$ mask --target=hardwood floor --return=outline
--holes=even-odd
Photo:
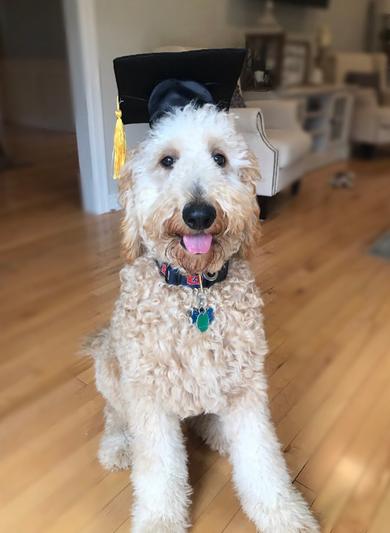
[[[377,235],[390,227],[390,159],[382,159],[371,162],[354,162],[350,165],[358,174],[353,190],[334,190],[329,187],[330,168],[308,175],[299,196],[281,198],[263,229],[262,245],[255,251],[252,264],[265,299],[265,314],[270,350],[267,364],[272,412],[295,483],[304,494],[320,518],[324,532],[351,533],[387,533],[390,529],[390,262],[369,255],[368,247]],[[77,171],[73,137],[59,135],[48,138],[42,135],[49,148],[42,155],[37,137],[20,145],[27,163],[1,173],[0,228],[1,320],[0,359],[0,530],[5,533],[128,533],[131,490],[127,472],[105,473],[95,458],[102,425],[102,401],[95,391],[90,361],[76,355],[82,336],[107,321],[118,289],[118,272],[120,265],[117,213],[96,217],[81,213],[75,179]],[[247,533],[255,531],[241,511],[230,481],[231,470],[227,462],[191,436],[188,441],[191,478],[194,489],[192,512],[193,533]]]

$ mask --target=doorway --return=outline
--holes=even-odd
[[[0,176],[1,190],[0,211],[17,210],[29,204],[42,205],[65,202],[80,209],[79,172],[75,129],[71,98],[71,92],[62,0],[0,0]]]

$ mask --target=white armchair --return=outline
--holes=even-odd
[[[311,151],[312,138],[303,130],[298,118],[298,102],[291,100],[263,100],[247,102],[248,108],[235,108],[230,111],[237,116],[239,130],[243,135],[249,147],[257,158],[259,162],[262,178],[257,187],[257,194],[262,199],[264,216],[264,197],[271,197],[289,185],[298,181],[305,171],[305,156]]]
[[[378,88],[362,87],[356,87],[355,100],[351,134],[352,140],[356,143],[377,146],[390,144],[390,90],[387,84],[387,60],[385,54],[353,53],[336,53],[332,56],[330,68],[333,79],[336,83],[345,83],[349,73],[373,74],[377,76]]]

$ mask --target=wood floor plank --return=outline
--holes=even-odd
[[[250,522],[242,510],[238,509],[236,513],[225,529],[223,529],[223,533],[256,533],[256,529],[254,525]]]
[[[0,459],[0,468],[3,475],[8,479],[1,492],[2,502],[14,502],[16,498],[22,498],[25,490],[54,468],[56,468],[58,462],[69,454],[73,452],[101,430],[103,421],[101,413],[103,404],[102,400],[96,396],[95,390],[83,391],[82,404],[76,409],[63,418],[59,418],[54,424],[31,441],[27,441],[24,446],[18,449],[10,456]],[[2,513],[8,513],[6,504],[2,509]]]
[[[382,360],[387,356],[383,352],[371,362],[367,354],[372,354],[371,350],[364,351],[351,368],[350,374],[340,381],[333,394],[317,409],[316,416],[311,419],[304,427],[289,443],[286,458],[293,476],[297,475],[306,463],[311,454],[313,454],[326,434],[332,427],[344,408],[351,402],[355,394],[362,385],[370,369],[371,363],[380,365]],[[291,421],[289,420],[287,428],[287,432],[296,431],[296,428],[291,428]],[[283,430],[287,427],[283,424]]]
[[[323,533],[330,533],[337,523],[337,518],[363,473],[365,468],[373,454],[383,440],[389,441],[390,433],[390,422],[388,422],[388,427],[384,428],[383,419],[383,411],[390,403],[390,389],[388,386],[379,397],[377,408],[366,421],[345,455],[340,459],[326,483],[317,495],[312,508],[320,514],[322,518],[321,522]]]
[[[355,437],[362,425],[362,420],[367,420],[373,412],[375,412],[378,396],[383,390],[390,386],[390,361],[386,357],[369,373],[360,387],[358,387],[354,395],[332,427],[327,432],[319,447],[311,454],[308,460],[298,475],[297,480],[313,490],[317,493],[332,472],[335,465],[342,455],[346,452],[346,448]]]
[[[96,510],[105,509],[112,502],[116,495],[120,494],[125,488],[129,487],[129,477],[128,472],[103,473],[101,468],[97,467],[95,472],[100,472],[100,476],[92,486],[82,494],[77,493],[60,512],[57,512],[55,518],[44,530],[51,533],[68,533],[70,523],[74,531],[80,531],[84,528],[90,528],[92,523],[96,523]],[[127,490],[128,500],[123,505],[125,511],[125,519],[130,511],[131,495]],[[74,475],[73,484],[78,484],[77,477]],[[121,519],[117,516],[117,523]]]
[[[230,522],[239,506],[238,499],[229,480],[210,503],[197,520],[193,523],[192,532],[197,533],[208,531],[213,531],[218,532],[223,531],[224,527]]]
[[[335,533],[347,533],[353,531],[363,532],[368,531],[370,525],[386,493],[386,489],[390,486],[390,451],[389,440],[384,438],[372,454],[363,473],[337,519],[337,523],[333,529]]]
[[[390,485],[389,483],[386,493],[383,498],[377,510],[374,518],[368,529],[367,533],[388,533],[389,529],[390,519]]]
[[[194,486],[194,492],[192,500],[192,520],[196,521],[200,515],[204,512],[213,500],[223,489],[227,483],[230,483],[231,469],[228,461],[224,458],[219,458],[203,475]]]

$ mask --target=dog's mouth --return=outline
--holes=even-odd
[[[180,241],[181,244],[184,249],[191,254],[197,255],[200,254],[207,254],[210,250],[213,240],[213,235],[204,233],[200,233],[198,234],[189,234],[183,235]]]
[[[224,249],[220,241],[219,233],[188,233],[185,231],[178,231],[169,237],[169,242],[164,252],[164,256],[168,262],[178,266],[188,274],[196,274],[200,272],[214,272],[219,271],[225,261]]]

